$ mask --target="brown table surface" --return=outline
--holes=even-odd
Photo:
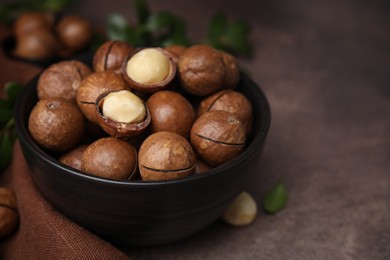
[[[126,253],[135,259],[390,259],[390,39],[390,1],[335,0],[325,1],[224,1],[220,0],[172,1],[147,0],[153,11],[168,10],[179,15],[187,22],[190,36],[198,41],[206,34],[207,22],[216,11],[223,11],[230,19],[244,18],[252,25],[251,40],[256,50],[252,59],[240,59],[240,63],[250,72],[253,78],[262,88],[269,99],[272,110],[272,122],[269,136],[261,160],[261,170],[248,189],[259,203],[267,190],[280,179],[288,189],[289,200],[286,208],[276,215],[268,215],[260,211],[254,224],[244,228],[235,228],[218,221],[194,236],[168,245],[146,248],[132,248]],[[92,20],[96,26],[103,26],[108,13],[117,12],[133,18],[132,1],[80,1],[74,11]],[[13,61],[6,61],[0,68],[0,85],[10,80],[27,81],[40,69]]]

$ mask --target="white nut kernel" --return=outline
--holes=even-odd
[[[140,123],[145,119],[146,113],[145,105],[140,98],[131,92],[127,90],[123,90],[121,91],[113,92],[108,94],[104,99],[102,107],[102,114],[106,117],[108,117],[118,122],[127,123]]]
[[[163,52],[157,49],[152,48],[148,48],[140,51],[133,56],[128,62],[126,66],[126,71],[128,76],[133,80],[139,83],[144,84],[154,84],[158,83],[162,81],[167,77],[168,77],[172,69],[169,59]]]
[[[257,206],[256,202],[253,198],[249,193],[244,191],[235,199],[229,207],[224,214],[222,218],[226,223],[236,226],[243,226],[251,224],[255,219],[257,215]]]

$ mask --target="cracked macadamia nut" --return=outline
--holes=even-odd
[[[251,103],[246,96],[241,93],[237,91],[231,90],[222,90],[202,100],[198,107],[197,113],[198,117],[208,111],[218,110],[222,110],[227,111],[233,114],[244,126],[247,134],[251,133],[253,121],[253,111]]]
[[[195,154],[189,142],[183,137],[175,133],[169,132],[158,132],[147,137],[140,147],[139,154],[139,169],[142,180],[152,180],[156,181],[161,180],[167,180],[181,178],[193,174],[195,170]]]
[[[98,124],[111,136],[127,140],[127,139],[141,134],[147,127],[150,123],[151,119],[149,110],[144,101],[128,90],[123,90],[104,93],[97,98],[96,104],[96,108],[98,116]]]
[[[189,137],[189,133],[196,116],[194,110],[192,106],[186,98],[180,94],[173,91],[166,90],[162,91],[159,91],[155,93],[148,99],[146,103],[150,111],[151,117],[151,128],[152,132],[167,131],[174,132],[184,137]]]
[[[14,193],[14,192],[7,188],[1,187],[0,190],[0,238],[5,237],[11,234],[17,228],[19,221],[19,213],[18,213],[16,197]]]
[[[80,61],[72,60],[67,61],[63,61],[53,64],[43,71],[39,78],[37,86],[37,93],[39,99],[50,98],[62,98],[68,101],[75,102],[76,104],[76,95],[79,87],[83,79],[87,76],[92,73],[91,69],[84,63]]]
[[[145,120],[146,112],[145,106],[142,100],[137,96],[131,92],[126,90],[121,91],[113,92],[104,97],[104,101],[102,105],[102,114],[106,117],[108,117],[116,121],[124,123],[139,123]]]
[[[203,161],[212,166],[218,166],[234,158],[243,151],[246,141],[246,135],[244,127],[238,119],[236,119],[234,115],[226,111],[220,110],[213,110],[205,113],[195,121],[191,130],[190,137],[191,143],[193,148],[201,158]]]
[[[93,123],[98,124],[98,119],[99,115],[96,111],[96,101],[99,96],[103,93],[119,90],[124,90],[129,89],[128,86],[121,75],[116,73],[113,71],[104,71],[100,72],[95,72],[87,76],[81,83],[77,92],[76,99],[78,105],[84,115],[89,121]]]
[[[74,147],[81,139],[84,129],[84,118],[76,104],[60,99],[44,99],[37,102],[30,114],[28,124],[28,128],[31,135],[38,144],[47,149],[55,151],[66,151]]]
[[[250,224],[254,222],[256,218],[257,214],[257,203],[249,193],[244,191],[235,199],[225,212],[222,218],[225,222],[234,226],[245,226]]]
[[[128,62],[126,69],[127,75],[137,82],[143,84],[153,84],[158,83],[165,79],[169,75],[170,69],[170,65],[168,57],[160,51],[156,49],[145,49],[135,54]]]
[[[85,150],[82,158],[81,169],[85,172],[95,176],[116,180],[126,180],[135,178],[137,167],[137,153],[135,148],[127,142],[113,137],[106,137],[98,140],[89,145]]]
[[[113,70],[118,73],[122,72],[121,71],[122,65],[125,59],[125,58],[135,49],[126,42],[122,41],[107,41],[98,48],[95,53],[93,59],[93,67],[96,72],[101,71],[109,70]]]
[[[186,49],[180,57],[178,65],[179,77],[182,87],[188,92],[194,95],[201,96],[209,95],[217,91],[222,88],[224,82],[226,71],[224,61],[221,52],[207,45],[195,45]]]
[[[161,48],[143,48],[145,49],[140,49],[132,53],[125,61],[122,70],[125,79],[131,87],[142,93],[152,93],[167,88],[174,77],[176,72],[176,65],[173,60],[172,56],[168,52]]]

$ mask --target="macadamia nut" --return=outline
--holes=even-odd
[[[39,99],[52,98],[62,98],[68,101],[76,102],[76,98],[77,92],[82,80],[87,76],[92,73],[91,69],[84,63],[80,61],[74,60],[67,60],[59,62],[53,64],[43,71],[39,78],[37,85],[37,93]]]
[[[56,26],[55,30],[57,36],[64,47],[73,51],[78,51],[86,47],[91,40],[93,35],[92,31],[92,27],[89,21],[82,17],[73,15],[71,16],[66,16],[61,19]]]
[[[54,21],[54,17],[52,14],[39,11],[27,11],[23,12],[15,19],[13,27],[13,31],[16,38],[21,37],[26,34],[32,32],[33,32],[38,29],[43,29],[49,31],[51,30],[51,26],[53,25]]]
[[[87,119],[91,122],[97,124],[98,120],[98,115],[96,112],[96,108],[95,104],[96,100],[100,95],[109,91],[116,91],[128,89],[128,86],[121,75],[118,74],[113,71],[107,70],[109,71],[104,71],[92,73],[83,79],[80,85],[76,95],[76,100],[79,107],[82,112]]]
[[[39,101],[33,108],[30,114],[28,122],[28,128],[31,135],[36,142],[43,147],[49,150],[61,152],[69,150],[76,146],[83,136],[84,126],[84,118],[76,104],[60,99],[50,98],[52,99],[44,99]]]
[[[195,170],[195,154],[189,142],[185,138],[178,134],[171,132],[166,132],[162,131],[150,135],[142,144],[139,151],[139,169],[142,180],[154,181],[161,180],[168,180],[181,178],[193,174]]]
[[[136,54],[128,61],[126,69],[128,76],[132,78],[136,82],[144,84],[154,84],[158,83],[162,81],[169,75],[171,68],[169,60],[167,56],[162,53],[162,52],[152,48],[148,48],[140,51]]]
[[[198,96],[207,96],[221,89],[223,85],[226,73],[226,69],[221,52],[210,46],[201,44],[199,45],[194,45],[186,49],[179,58],[178,67],[179,71],[178,75],[183,89],[192,94]]]
[[[159,91],[150,96],[146,103],[150,111],[152,119],[151,122],[151,132],[167,131],[174,132],[183,136],[184,137],[188,137],[192,126],[194,121],[196,117],[194,109],[189,101],[185,97],[178,93],[173,91],[167,90]]]
[[[252,105],[248,98],[243,94],[237,91],[231,90],[223,90],[217,92],[214,94],[203,99],[198,107],[197,113],[198,117],[208,111],[218,110],[222,110],[227,111],[231,113],[244,125],[246,132],[248,136],[252,130],[253,120],[253,110]]]
[[[9,190],[11,189],[1,187],[0,190],[0,238],[3,237],[7,236],[13,232],[16,229],[19,222],[19,213],[18,213],[16,197],[13,191]]]
[[[81,168],[83,171],[95,176],[101,177],[114,180],[127,180],[132,179],[135,177],[137,170],[137,151],[132,145],[125,141],[116,138],[106,137],[98,140],[89,145],[85,150],[82,157]]]
[[[256,217],[257,213],[257,206],[256,202],[253,198],[249,193],[244,191],[236,198],[226,211],[223,216],[223,220],[227,223],[236,226],[244,226],[253,223]]]
[[[78,170],[81,170],[81,162],[83,154],[88,145],[84,144],[77,147],[62,155],[58,160],[68,166]]]
[[[138,123],[142,122],[145,118],[146,112],[144,104],[140,98],[131,92],[126,90],[121,90],[123,91],[113,92],[109,94],[104,98],[104,102],[102,106],[102,112],[104,116],[109,117],[114,120],[119,122],[128,123]]]
[[[114,40],[109,40],[100,46],[96,51],[93,58],[93,67],[95,71],[99,71],[112,70],[120,74],[121,73],[122,65],[125,59],[134,48],[124,41]]]
[[[214,110],[205,113],[199,117],[197,119],[194,123],[190,132],[190,138],[192,147],[203,161],[212,166],[218,166],[236,157],[245,149],[246,137],[245,129],[241,122],[235,118],[233,114],[229,112],[221,110]]]
[[[43,59],[47,59],[54,56],[57,52],[59,48],[58,40],[55,37],[50,31],[44,29],[38,28],[33,32],[29,32],[24,34],[18,37],[14,51],[14,55],[25,59],[34,60]]]

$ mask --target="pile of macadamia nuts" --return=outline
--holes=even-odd
[[[155,181],[174,179],[205,172],[238,156],[246,147],[253,123],[252,105],[246,96],[235,89],[240,79],[240,72],[235,57],[206,45],[180,46],[140,48],[135,48],[124,42],[118,41],[107,41],[98,48],[93,57],[92,68],[78,60],[67,60],[56,63],[45,69],[39,78],[37,86],[37,92],[39,100],[31,112],[28,125],[31,136],[41,147],[57,156],[59,161],[69,166],[92,175],[115,180],[151,180]]]
[[[49,59],[55,57],[66,57],[84,49],[90,42],[92,38],[92,27],[89,21],[84,18],[77,15],[69,15],[57,16],[52,13],[40,11],[26,11],[16,18],[13,27],[13,34],[16,44],[12,54],[18,57],[30,60],[38,60]]]

